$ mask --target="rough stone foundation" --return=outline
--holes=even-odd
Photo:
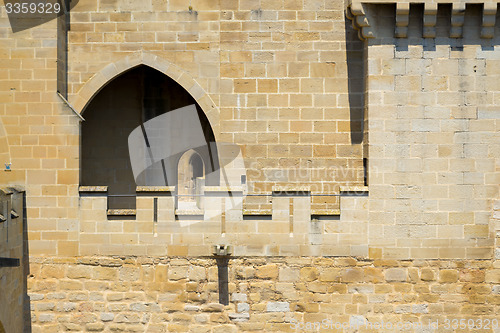
[[[229,283],[230,303],[226,307],[218,303],[218,276],[215,258],[150,258],[112,257],[46,258],[31,258],[31,270],[28,285],[32,311],[33,332],[99,331],[110,332],[176,332],[301,331],[297,325],[328,320],[332,322],[390,322],[394,324],[402,322],[428,323],[438,321],[442,332],[447,319],[471,319],[483,321],[497,319],[500,312],[500,266],[489,260],[426,260],[358,260],[351,258],[276,257],[270,258],[235,258],[229,260]],[[331,332],[343,330],[324,329]],[[360,331],[370,331],[363,327]]]

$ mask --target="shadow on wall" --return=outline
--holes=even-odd
[[[22,214],[23,220],[22,219],[23,226],[22,230],[23,242],[23,254],[21,264],[23,271],[22,275],[23,291],[23,317],[24,333],[32,333],[31,318],[31,305],[30,298],[28,294],[27,279],[30,273],[29,256],[28,227],[27,224],[26,195],[23,191],[22,209],[23,215]]]
[[[4,332],[31,332],[30,300],[28,295],[27,280],[27,275],[29,271],[29,255],[28,246],[25,191],[18,188],[2,187],[0,190],[0,320],[0,333]]]
[[[348,94],[350,113],[350,122],[351,144],[361,144],[363,140],[364,105],[364,49],[364,43],[359,40],[357,31],[352,26],[349,20],[345,18],[346,61],[347,59],[348,81]]]

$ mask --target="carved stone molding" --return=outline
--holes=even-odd
[[[426,3],[424,6],[423,29],[423,37],[426,38],[435,38],[436,34],[436,26],[437,18],[438,4],[436,3]]]
[[[395,33],[395,37],[402,38],[407,38],[409,19],[410,7],[410,3],[406,2],[398,2],[396,5],[396,20]]]
[[[358,31],[358,37],[362,40],[369,38],[374,38],[374,34],[366,16],[362,3],[358,2],[354,2],[349,4],[346,10],[346,14],[347,18],[351,20],[353,28]]]
[[[463,28],[466,5],[465,3],[453,3],[452,8],[451,18],[451,22],[450,37],[453,38],[459,38],[463,37]]]
[[[422,36],[425,38],[436,38],[436,32],[437,14],[439,4],[451,4],[451,17],[450,38],[462,38],[467,4],[478,4],[483,6],[481,33],[481,38],[489,39],[494,38],[497,11],[499,1],[495,0],[471,0],[466,2],[458,0],[420,0],[411,4],[424,4],[423,27]],[[396,21],[394,32],[394,37],[399,38],[407,38],[409,19],[411,14],[409,2],[392,0],[393,1],[379,0],[349,0],[346,11],[347,18],[351,20],[353,27],[358,31],[359,39],[375,38],[375,30],[373,26],[373,19],[365,11],[365,6],[375,6],[381,4],[387,5],[393,4],[396,9],[395,15]]]
[[[486,38],[490,39],[494,37],[494,29],[496,21],[496,17],[498,5],[497,3],[485,3],[483,9],[483,15],[481,35],[482,38]]]

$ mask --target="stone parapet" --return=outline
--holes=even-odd
[[[228,193],[225,187],[212,186],[205,190],[202,208],[177,208],[174,189],[139,187],[136,199],[136,209],[108,209],[108,196],[106,192],[89,191],[86,187],[80,194],[80,223],[79,246],[75,250],[74,255],[170,255],[205,256],[213,245],[224,244],[233,246],[235,255],[252,255],[259,256],[292,255],[337,256],[349,255],[368,257],[367,230],[367,209],[368,193],[366,187],[353,187],[343,188],[339,211],[315,211],[311,209],[312,197],[308,187],[275,187],[271,197],[272,210],[247,211],[242,206],[243,189],[234,187]]]

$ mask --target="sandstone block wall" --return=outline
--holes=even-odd
[[[499,195],[500,181],[499,157],[500,147],[498,107],[498,74],[495,68],[499,58],[497,46],[499,40],[497,27],[493,39],[481,38],[481,7],[467,8],[462,36],[453,39],[449,34],[451,12],[445,9],[437,11],[436,38],[423,38],[421,10],[411,6],[411,19],[407,27],[407,38],[395,37],[395,26],[381,23],[395,16],[394,8],[378,6],[366,15],[372,19],[375,38],[367,40],[367,148],[369,161],[370,221],[369,243],[375,248],[379,247],[385,258],[492,258],[496,231],[493,219],[493,206]]]
[[[13,170],[2,174],[2,183],[26,184],[29,238],[31,254],[72,255],[81,251],[83,221],[86,217],[78,189],[80,182],[80,119],[74,112],[85,116],[85,106],[104,85],[128,69],[142,64],[155,68],[175,80],[190,93],[206,114],[217,140],[240,144],[246,161],[248,192],[263,195],[245,197],[241,215],[278,216],[273,210],[272,186],[308,186],[311,193],[311,217],[332,216],[316,234],[323,234],[321,246],[331,246],[327,252],[336,255],[361,255],[373,258],[492,258],[497,229],[493,217],[493,202],[498,199],[499,170],[498,165],[497,57],[498,29],[490,24],[492,8],[467,5],[462,25],[455,7],[440,6],[433,27],[435,37],[424,36],[422,21],[429,27],[428,6],[409,6],[407,23],[405,7],[366,4],[361,11],[357,2],[352,4],[358,27],[371,39],[361,43],[345,15],[343,1],[281,1],[265,2],[199,1],[188,5],[175,1],[134,4],[124,1],[100,2],[81,0],[71,13],[71,28],[68,34],[68,96],[73,112],[56,94],[57,23],[53,21],[13,34],[8,26],[6,12],[1,13],[4,24],[1,28],[0,145],[7,149],[1,156]],[[342,185],[363,185],[363,157],[367,158],[369,201],[350,212],[340,212],[339,192]],[[310,250],[316,241],[281,242],[294,248],[293,253],[305,243]],[[270,228],[284,232],[286,228],[274,223]],[[361,143],[361,121],[366,135]],[[237,224],[243,230],[253,222]],[[339,213],[343,222],[332,222]]]
[[[499,311],[499,184],[500,164],[498,60],[499,30],[496,24],[496,2],[466,7],[462,1],[438,7],[435,2],[383,4],[316,0],[242,1],[223,0],[161,1],[81,0],[72,12],[68,41],[68,106],[57,95],[57,25],[55,21],[13,34],[3,8],[0,18],[0,163],[11,163],[12,172],[1,172],[0,183],[26,185],[26,214],[32,275],[28,280],[33,332],[85,331],[197,331],[201,332],[268,331],[293,331],[293,322],[422,322],[459,319],[492,320]],[[240,144],[246,161],[248,189],[257,196],[246,199],[242,207],[220,213],[216,210],[229,200],[215,195],[209,198],[202,217],[176,215],[174,198],[151,191],[136,196],[136,211],[109,212],[105,193],[80,193],[80,121],[91,98],[112,79],[139,64],[152,67],[178,82],[203,109],[218,141]],[[229,306],[218,305],[218,274],[210,245],[233,244],[234,256],[229,259]],[[19,293],[21,277],[2,268],[2,289]],[[361,196],[348,196],[342,186],[363,186],[363,158],[367,159],[368,182]],[[19,325],[21,317],[2,305],[0,319],[8,331],[4,317]],[[276,195],[275,186],[302,190],[302,195]],[[359,41],[343,10],[350,3],[349,15],[365,41]],[[1,303],[17,308],[20,298],[10,297]],[[7,251],[1,238],[0,253]]]
[[[169,69],[178,68],[168,72],[194,95],[205,96],[217,107],[217,121],[211,124],[218,140],[244,146],[245,157],[253,172],[248,174],[248,182],[254,192],[270,194],[273,185],[292,183],[311,184],[315,193],[336,193],[341,185],[362,185],[362,173],[360,135],[361,130],[362,80],[350,79],[353,74],[362,74],[361,42],[345,36],[352,33],[345,29],[343,2],[310,1],[306,2],[280,1],[261,3],[222,1],[204,1],[192,3],[192,11],[187,3],[165,2],[146,3],[136,8],[121,0],[105,5],[90,1],[82,1],[74,9],[71,18],[72,26],[69,36],[69,70],[70,100],[78,107],[91,97],[81,90],[96,72],[108,81],[113,73],[107,66],[137,52],[144,52],[167,61]],[[336,209],[339,201],[326,198],[314,198],[322,209]],[[249,203],[250,207],[270,208],[257,200]],[[194,80],[199,86],[192,90]],[[101,55],[97,58],[92,55],[97,52]],[[348,75],[347,60],[351,67]],[[335,173],[338,168],[345,171]]]
[[[124,71],[140,64],[148,65],[170,76],[190,93],[207,114],[217,140],[235,143],[241,146],[248,166],[247,180],[250,191],[264,195],[245,199],[244,208],[251,212],[270,212],[272,186],[292,183],[310,185],[312,192],[312,207],[315,214],[337,214],[339,206],[338,196],[319,196],[323,194],[338,194],[340,185],[363,185],[360,138],[362,87],[362,43],[354,38],[354,31],[345,25],[342,3],[279,1],[267,4],[225,1],[199,1],[188,5],[174,1],[134,4],[124,1],[100,3],[90,0],[81,0],[71,13],[68,40],[68,99],[75,110],[84,114],[86,104],[102,86]],[[81,217],[78,188],[80,171],[80,118],[56,95],[57,23],[53,21],[13,34],[8,25],[7,14],[2,10],[2,70],[1,139],[7,143],[3,162],[12,164],[13,171],[1,178],[3,183],[26,184],[29,234],[32,253],[69,255],[77,251]]]

